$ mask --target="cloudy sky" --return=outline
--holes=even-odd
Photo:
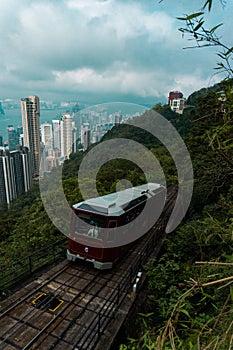
[[[220,80],[220,76],[216,76],[213,68],[216,64],[216,49],[201,49],[183,50],[189,43],[178,30],[182,23],[175,18],[200,9],[197,7],[190,7],[190,3],[202,3],[205,1],[173,0],[165,0],[161,3],[157,0],[1,0],[0,17],[0,101],[8,98],[19,99],[26,96],[36,94],[43,100],[78,100],[92,102],[125,101],[151,104],[160,101],[164,104],[169,90],[181,90],[185,96],[202,87],[212,85]],[[233,6],[232,1],[228,1],[224,10],[217,1],[208,24],[213,25],[224,22],[224,26],[219,30],[226,42],[230,41]]]

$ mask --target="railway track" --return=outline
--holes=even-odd
[[[95,346],[121,303],[130,292],[138,272],[146,261],[156,245],[162,238],[166,221],[170,211],[175,195],[175,189],[169,191],[163,215],[152,230],[136,243],[126,256],[112,270],[104,271],[95,270],[91,265],[82,262],[76,263],[64,261],[21,290],[8,300],[3,303],[0,319],[1,328],[0,341],[1,350],[54,349],[74,349],[87,350],[95,349]]]

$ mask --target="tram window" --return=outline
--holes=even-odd
[[[117,221],[109,221],[109,228],[115,228],[117,225]]]
[[[114,241],[115,239],[115,232],[114,228],[118,227],[117,226],[117,221],[113,220],[115,221],[112,220],[110,221],[109,222],[108,226],[110,230],[108,232],[108,241]]]
[[[95,238],[102,239],[104,234],[104,228],[106,228],[106,218],[104,217],[91,214],[81,213],[83,212],[77,212],[76,214],[80,220],[76,220],[75,227],[75,233],[77,234],[84,235],[88,235]],[[92,226],[91,227],[87,227],[86,223],[87,224]]]
[[[85,217],[78,215],[78,218],[81,220],[76,220],[75,231],[76,234],[87,234],[87,228],[86,224],[89,224],[90,222],[90,217]]]

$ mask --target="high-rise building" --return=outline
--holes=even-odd
[[[24,146],[23,141],[23,126],[17,126],[17,131],[18,141],[18,145],[23,146]]]
[[[13,150],[15,151],[11,151],[9,155],[12,165],[12,174],[11,174],[14,185],[15,193],[15,198],[22,194],[24,191],[24,180],[23,173],[22,158],[21,153],[17,150]]]
[[[7,128],[8,145],[9,150],[11,151],[16,149],[19,144],[19,136],[17,132],[13,126],[14,125],[9,125]]]
[[[6,203],[9,204],[22,193],[28,191],[32,187],[33,183],[32,178],[30,158],[30,151],[26,148],[20,148],[17,150],[12,151],[6,150],[0,150],[0,204]]]
[[[52,120],[53,130],[53,148],[59,150],[61,150],[61,121],[59,120]]]
[[[29,148],[31,153],[32,161],[32,171],[33,177],[39,176],[40,160],[41,153],[40,142],[40,129],[39,125],[40,115],[40,109],[39,98],[36,96],[28,96],[30,97],[21,99],[22,120],[23,126],[24,142],[24,146]]]
[[[65,114],[62,116],[61,125],[61,156],[67,159],[68,159],[70,154],[72,153],[73,145],[73,119],[71,115],[69,114]]]
[[[81,144],[83,145],[83,149],[86,150],[90,145],[90,132],[89,123],[85,123],[85,124],[81,126]]]
[[[48,123],[45,123],[41,124],[41,140],[44,145],[46,150],[49,150],[53,148],[52,128],[52,125]]]
[[[78,131],[75,125],[75,122],[72,122],[72,152],[75,152],[73,153],[77,152],[78,146]]]
[[[13,199],[17,197],[16,193],[15,182],[15,175],[13,165],[13,161],[9,155],[9,151],[5,151],[8,153],[5,153],[2,149],[0,152],[0,204],[6,203],[9,204]]]
[[[22,159],[23,177],[24,187],[24,191],[26,192],[33,187],[32,165],[32,161],[31,154],[30,150],[26,147],[20,147],[21,155]]]

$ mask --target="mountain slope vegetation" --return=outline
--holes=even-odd
[[[194,170],[194,191],[190,209],[186,218],[177,230],[167,236],[163,249],[163,253],[158,261],[151,260],[145,268],[147,272],[146,298],[136,322],[137,334],[127,334],[130,339],[120,346],[120,350],[133,349],[156,349],[160,350],[181,349],[216,349],[221,350],[232,349],[233,345],[233,315],[232,311],[233,293],[233,277],[232,273],[233,259],[233,186],[232,182],[233,170],[233,96],[232,81],[228,80],[212,89],[194,93],[189,99],[193,105],[185,114],[191,124],[189,134],[184,137],[192,159]]]

